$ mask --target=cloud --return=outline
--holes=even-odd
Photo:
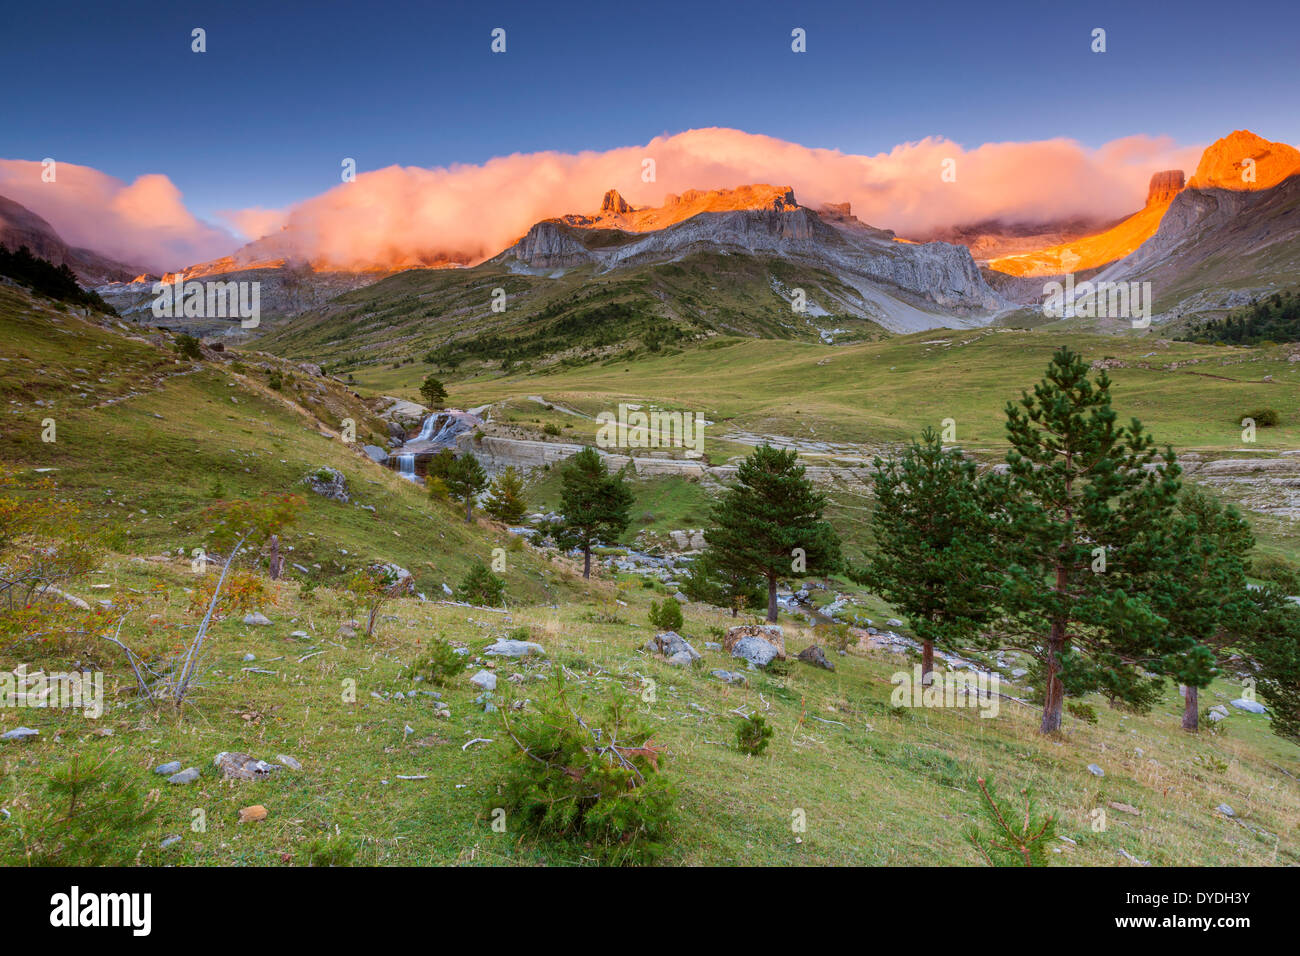
[[[1194,169],[1200,147],[1179,147],[1167,138],[1131,136],[1091,150],[1069,139],[987,144],[968,150],[943,138],[930,138],[869,157],[816,148],[735,130],[710,128],[655,138],[645,145],[598,152],[513,154],[483,163],[434,169],[395,166],[369,172],[294,207],[283,221],[286,230],[274,239],[277,248],[343,267],[433,260],[446,253],[474,262],[498,253],[540,219],[576,212],[595,212],[606,189],[616,188],[634,205],[660,205],[666,194],[758,183],[792,186],[804,205],[849,201],[861,220],[909,236],[997,217],[1009,222],[1034,222],[1080,216],[1101,220],[1118,218],[1142,207],[1150,174],[1164,168]],[[655,160],[655,182],[642,182],[644,159]],[[940,176],[948,159],[955,160],[955,182]]]
[[[0,159],[0,193],[44,217],[70,246],[89,248],[127,264],[157,272],[228,254],[239,245],[239,240],[229,232],[199,221],[184,205],[182,195],[168,177],[158,174],[141,175],[130,185],[93,168],[58,161],[53,182],[42,181],[42,163]]]
[[[478,164],[429,169],[397,166],[366,172],[286,211],[254,208],[223,213],[223,219],[246,236],[269,236],[248,251],[255,256],[287,255],[347,268],[433,263],[447,256],[474,263],[498,253],[543,218],[597,210],[604,191],[614,187],[636,206],[659,206],[666,194],[755,183],[790,185],[804,205],[849,201],[860,220],[910,237],[993,218],[1009,222],[1039,222],[1065,218],[1115,219],[1142,208],[1151,173],[1167,168],[1194,169],[1202,148],[1181,147],[1164,137],[1131,136],[1091,149],[1069,139],[984,144],[969,150],[944,138],[928,138],[867,157],[729,129],[707,128],[653,138],[648,144],[597,151],[512,154]],[[3,173],[18,164],[0,162],[0,191],[47,217],[69,241],[117,255],[177,267],[229,251],[228,235],[196,220],[184,208],[178,192],[164,176],[144,176],[128,186],[85,167],[60,166],[60,193],[43,193],[37,163],[21,164],[29,181],[17,195]],[[642,181],[645,159],[654,159],[655,181]],[[955,181],[944,180],[945,160],[954,160]]]

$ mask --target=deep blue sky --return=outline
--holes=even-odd
[[[354,156],[362,171],[395,163],[432,166],[545,149],[573,151],[643,143],[655,135],[704,126],[727,126],[817,146],[870,154],[932,134],[963,144],[1069,136],[1091,146],[1131,133],[1168,134],[1182,144],[1204,143],[1243,126],[1273,140],[1300,143],[1300,60],[1295,47],[1300,21],[1296,0],[1250,0],[1236,4],[1040,0],[1032,3],[876,2],[668,2],[370,2],[28,2],[7,0],[0,24],[0,57],[7,87],[0,105],[0,157],[37,160],[50,156],[98,168],[129,182],[141,173],[165,173],[180,187],[190,208],[207,219],[218,209],[259,205],[276,208],[336,185],[341,157]],[[508,30],[508,53],[490,54],[490,30]],[[190,53],[190,29],[207,29],[208,53]],[[790,30],[807,29],[808,53],[790,53]],[[1107,29],[1108,53],[1090,53],[1090,31]]]

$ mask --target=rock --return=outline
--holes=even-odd
[[[1120,802],[1112,801],[1107,804],[1112,809],[1132,815],[1141,815],[1141,811],[1131,805]]]
[[[1095,776],[1100,777],[1105,777],[1105,772],[1101,767],[1094,763],[1087,766],[1088,771]]]
[[[495,674],[487,670],[480,670],[469,679],[471,683],[486,691],[491,691],[495,689],[497,684],[497,678]]]
[[[271,624],[272,622],[260,612],[254,612],[246,615],[243,619],[243,624],[250,626],[266,626]]]
[[[835,667],[834,663],[829,661],[826,657],[823,650],[817,645],[812,645],[800,652],[797,656],[798,659],[807,663],[829,670],[834,671]]]
[[[383,448],[373,445],[367,444],[362,446],[362,451],[372,460],[380,464],[385,464],[389,458],[388,454]]]
[[[172,846],[181,842],[182,842],[182,838],[176,834],[165,838],[160,844],[160,849],[167,849]]]
[[[13,740],[20,740],[39,735],[39,731],[31,728],[21,726],[0,735],[0,739]]]
[[[682,591],[678,591],[673,594],[673,599],[682,605],[689,603],[689,599]]]
[[[200,775],[198,768],[190,767],[173,775],[168,778],[168,783],[180,785],[189,784],[198,780]]]
[[[1216,810],[1225,816],[1231,818],[1236,815],[1233,809],[1228,804],[1221,803],[1216,808]]]
[[[771,645],[776,651],[776,656],[782,659],[786,657],[783,631],[778,625],[742,625],[730,628],[724,637],[723,642],[724,648],[735,656],[734,651],[736,643],[745,638],[757,638]]]
[[[243,662],[252,662],[256,660],[255,654],[248,653],[243,656]]]
[[[329,499],[346,503],[350,501],[345,476],[336,469],[329,467],[322,467],[304,477],[302,481],[315,493]]]
[[[263,780],[282,767],[276,764],[272,764],[243,753],[233,752],[221,752],[214,759],[214,764],[225,778],[247,780]]]
[[[1267,708],[1257,701],[1241,698],[1230,701],[1231,705],[1235,708],[1256,714],[1262,714],[1267,713]]]
[[[1028,670],[1024,668],[1013,668],[1010,673],[1013,679],[1018,679],[1028,674]]]
[[[239,810],[238,815],[238,821],[240,824],[252,822],[258,822],[266,819],[268,815],[268,809],[261,805],[253,805]]]
[[[1149,187],[1146,205],[1150,206],[1154,204],[1169,202],[1184,186],[1184,171],[1175,169],[1157,172],[1153,174],[1149,182]]]
[[[160,765],[154,769],[154,773],[167,776],[170,776],[181,771],[182,765],[180,761],[172,761]]]
[[[667,657],[667,663],[673,666],[690,666],[694,660],[698,660],[700,656],[692,651],[684,650]]]
[[[712,676],[728,684],[744,684],[748,682],[748,678],[743,673],[734,671],[728,671],[724,669],[716,669],[710,672]]]
[[[891,628],[902,627],[904,626],[904,622],[895,618],[891,618],[886,621],[886,625]]]
[[[336,636],[347,639],[357,637],[358,633],[356,629],[351,625],[347,624],[343,624],[336,630]]]
[[[703,646],[706,650],[715,651],[722,650],[722,645],[717,642],[704,642]]]
[[[482,652],[486,655],[493,656],[518,657],[533,655],[544,655],[545,651],[541,645],[533,642],[504,639],[499,639]]]
[[[686,663],[701,657],[693,647],[683,638],[675,632],[669,631],[660,633],[649,639],[645,645],[647,649],[671,659],[685,654]]]
[[[777,648],[763,639],[753,636],[744,636],[733,645],[731,652],[733,657],[744,659],[753,666],[759,668],[764,668],[780,656]]]
[[[395,564],[374,564],[370,566],[370,570],[379,575],[381,579],[389,582],[386,588],[386,593],[393,596],[414,594],[415,589],[413,576],[408,570]]]
[[[301,771],[302,767],[301,763],[293,757],[281,754],[277,754],[276,760],[285,767],[293,771]]]

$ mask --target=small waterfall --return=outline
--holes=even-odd
[[[418,483],[419,480],[415,470],[415,454],[403,454],[395,456],[397,463],[397,469],[400,475],[410,481]]]

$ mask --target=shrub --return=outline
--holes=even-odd
[[[682,628],[684,621],[679,602],[671,597],[666,597],[661,605],[657,602],[651,602],[649,613],[649,620],[651,624],[662,631],[676,631]]]
[[[1249,418],[1254,420],[1256,426],[1260,428],[1277,426],[1280,422],[1280,415],[1276,410],[1269,408],[1262,408],[1247,413],[1243,418]]]
[[[529,714],[513,722],[506,707],[501,710],[508,756],[504,774],[498,785],[499,802],[488,811],[505,810],[508,828],[517,820],[526,834],[572,842],[584,854],[595,854],[602,863],[618,865],[651,863],[661,855],[674,812],[675,787],[659,768],[664,754],[635,710],[635,698],[616,683],[604,698],[581,697],[573,701],[561,672],[556,671],[553,685]]]
[[[1258,578],[1278,584],[1281,588],[1291,594],[1300,593],[1300,572],[1295,565],[1283,557],[1273,554],[1263,554],[1254,558],[1251,563],[1251,572]]]
[[[467,603],[495,607],[503,602],[505,590],[505,581],[494,574],[482,560],[476,560],[471,566],[469,571],[457,590],[458,599]]]
[[[547,423],[543,429],[544,434],[551,436],[557,436],[561,434],[560,429],[555,424]]]
[[[428,651],[409,666],[406,670],[406,676],[412,677],[419,676],[429,683],[442,686],[465,669],[467,659],[467,655],[458,654],[453,646],[440,636],[430,644]]]
[[[184,333],[177,335],[173,343],[174,350],[183,358],[191,360],[198,360],[202,358],[201,342],[197,337]]]
[[[356,846],[350,839],[340,836],[325,836],[317,839],[307,845],[306,850],[309,865],[315,867],[345,867],[351,865],[356,853]]]
[[[1094,708],[1090,705],[1076,701],[1066,701],[1065,706],[1066,710],[1073,716],[1083,722],[1092,725],[1096,725],[1098,721],[1098,717]]]
[[[11,866],[126,866],[134,863],[143,839],[141,832],[155,815],[156,807],[135,780],[135,775],[124,768],[75,756],[54,767],[43,779],[44,795],[31,800],[27,808],[16,807],[8,820],[0,820],[0,864]]]
[[[752,756],[761,755],[766,749],[774,730],[767,725],[764,717],[757,713],[747,718],[743,718],[736,727],[736,749],[745,754]]]

